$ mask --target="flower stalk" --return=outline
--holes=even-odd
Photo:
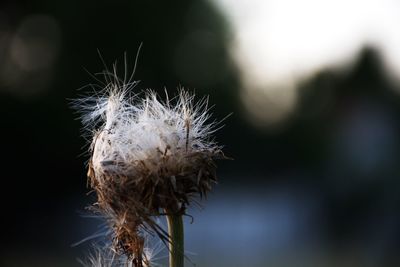
[[[184,228],[182,215],[176,214],[167,215],[168,230],[169,236],[169,267],[184,267]]]

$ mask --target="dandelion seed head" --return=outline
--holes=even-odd
[[[209,117],[206,100],[193,107],[193,95],[181,90],[176,104],[160,102],[154,92],[150,91],[146,92],[143,100],[136,98],[126,98],[125,92],[111,92],[105,103],[98,103],[98,109],[93,110],[87,117],[92,118],[98,117],[102,122],[100,129],[96,129],[92,145],[92,166],[96,173],[103,174],[109,172],[119,172],[123,171],[122,164],[125,168],[124,171],[131,176],[142,168],[142,164],[146,164],[150,172],[157,172],[162,168],[174,174],[176,166],[190,164],[191,159],[188,155],[196,152],[213,151],[220,148],[208,138],[216,126],[213,124],[205,124]]]
[[[163,241],[168,242],[168,235],[162,227],[158,225],[154,218],[162,213],[185,214],[186,208],[196,196],[204,197],[217,180],[215,160],[224,158],[221,148],[212,138],[212,134],[218,129],[218,122],[210,121],[211,115],[207,97],[196,101],[194,95],[181,88],[176,96],[169,100],[167,93],[164,102],[154,91],[148,90],[140,94],[133,94],[132,90],[136,83],[124,83],[113,74],[100,95],[87,97],[79,101],[77,106],[81,110],[84,127],[91,135],[90,156],[88,175],[91,187],[95,189],[98,199],[96,206],[109,220],[114,232],[114,246],[117,251],[121,251],[138,261],[146,260],[145,242],[144,232],[156,233]]]

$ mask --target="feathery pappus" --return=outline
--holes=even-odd
[[[212,135],[218,128],[218,123],[209,121],[211,117],[207,97],[196,102],[194,95],[181,88],[176,96],[169,100],[167,93],[164,101],[153,91],[149,90],[139,94],[131,93],[135,83],[121,81],[115,74],[110,74],[102,94],[98,96],[84,98],[77,102],[77,106],[83,112],[82,121],[91,135],[90,156],[88,167],[88,176],[90,185],[95,191],[97,195],[95,206],[108,220],[113,232],[113,247],[116,252],[126,255],[134,267],[150,266],[145,251],[145,233],[157,234],[164,243],[168,243],[168,233],[157,223],[156,218],[162,215],[184,215],[187,207],[195,197],[204,197],[217,180],[215,160],[225,158],[219,145],[212,140]]]
[[[119,255],[114,251],[110,248],[106,246],[105,247],[96,245],[85,261],[78,261],[85,267],[135,267],[136,263],[127,257],[127,255]],[[143,252],[145,256],[146,260],[142,264],[143,267],[154,267],[161,266],[154,261],[158,259],[157,254],[163,250],[161,246],[161,242],[157,242],[155,245],[154,243],[152,248],[149,244],[146,244],[146,247]]]

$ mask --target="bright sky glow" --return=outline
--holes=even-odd
[[[324,67],[348,64],[352,62],[360,49],[366,45],[371,45],[380,49],[390,73],[393,77],[400,80],[400,1],[391,0],[225,0],[214,0],[227,17],[234,29],[234,40],[231,46],[232,53],[243,73],[243,80],[247,93],[262,89],[267,98],[270,88],[281,88],[291,91],[295,82],[314,73]],[[280,100],[276,104],[285,103],[287,109],[276,120],[283,118],[294,108],[296,101],[290,101],[293,106],[287,105],[288,100]],[[293,93],[282,93],[278,95],[293,97]]]

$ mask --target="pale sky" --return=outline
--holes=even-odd
[[[400,81],[400,1],[392,0],[259,0],[213,0],[228,19],[234,29],[234,39],[231,45],[231,52],[242,71],[243,75],[244,90],[243,94],[245,106],[252,107],[265,106],[266,102],[254,105],[250,95],[261,94],[271,98],[267,104],[275,104],[277,109],[281,108],[283,118],[293,109],[296,103],[296,93],[293,85],[300,79],[306,78],[322,68],[330,66],[343,66],[352,62],[362,47],[369,45],[380,49],[390,76]],[[279,116],[262,114],[258,111],[267,120],[279,119]]]

